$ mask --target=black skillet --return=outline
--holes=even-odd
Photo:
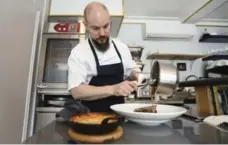
[[[90,111],[87,107],[83,106],[80,102],[76,101],[74,101],[74,103],[69,104],[65,106],[65,108],[58,113],[57,112],[56,117],[62,117],[66,122],[69,126],[70,128],[79,133],[86,134],[106,134],[118,129],[116,128],[124,122],[124,117],[120,116],[115,114],[116,117],[105,118],[102,122],[101,124],[87,124],[72,122],[71,119],[73,116],[78,115],[89,113]],[[115,121],[110,122],[108,121],[113,120]],[[111,113],[109,114],[113,114],[115,113]],[[104,113],[106,113],[105,111]]]

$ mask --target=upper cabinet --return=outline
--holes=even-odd
[[[84,9],[88,3],[95,1],[93,0],[52,0],[51,3],[50,11],[50,15],[72,15],[83,16],[83,13]],[[115,16],[123,16],[123,0],[96,0],[99,2],[103,3],[108,9],[110,13],[110,15]]]
[[[84,9],[88,3],[95,1],[93,0],[51,0],[49,14],[49,16],[68,17],[80,17],[80,19],[83,15]],[[108,8],[112,20],[111,29],[111,34],[114,38],[115,37],[117,36],[123,20],[124,15],[123,8],[123,0],[95,0],[102,3]]]
[[[203,24],[207,24],[207,22],[211,23],[211,24],[215,22],[219,23],[222,22],[227,22],[228,18],[227,12],[228,4],[228,0],[201,0],[192,4],[192,5],[196,4],[194,5],[198,4],[198,8],[197,7],[193,7],[196,9],[192,9],[187,12],[189,12],[188,17],[185,17],[185,19],[181,21],[183,22],[186,23],[200,24],[198,25]],[[202,6],[199,7],[199,5],[200,5]]]

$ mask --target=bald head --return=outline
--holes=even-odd
[[[109,42],[110,26],[110,18],[108,10],[104,4],[97,2],[90,2],[86,7],[84,11],[84,22],[86,29],[93,41],[96,46],[97,44],[97,48],[103,51],[107,50],[109,46]]]
[[[92,2],[90,3],[85,7],[84,12],[84,20],[87,21],[89,16],[90,19],[91,16],[95,16],[98,17],[102,15],[103,14],[109,15],[109,13],[107,7],[103,4],[99,2]]]

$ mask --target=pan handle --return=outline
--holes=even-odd
[[[101,125],[115,124],[120,124],[124,122],[125,120],[125,118],[121,116],[117,116],[119,117],[112,117],[106,118],[103,120]],[[116,120],[116,122],[110,123],[107,122],[110,120]]]

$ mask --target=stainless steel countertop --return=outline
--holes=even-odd
[[[178,118],[167,123],[152,127],[142,126],[131,122],[127,122],[122,125],[124,132],[123,136],[119,140],[109,143],[124,144],[148,144],[146,143],[155,144],[179,144],[177,143],[184,144],[202,144],[206,143],[217,144],[224,144],[228,143],[228,133],[220,130],[216,128],[201,122],[196,122],[182,118]],[[38,132],[33,136],[27,139],[24,143],[29,144],[74,144],[76,143],[69,138],[67,134],[68,127],[64,122],[54,121]]]

